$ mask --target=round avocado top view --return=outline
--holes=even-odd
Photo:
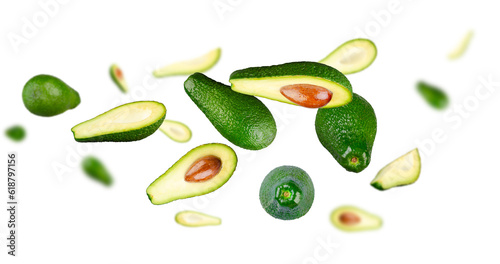
[[[47,117],[54,116],[62,113],[79,105],[80,101],[79,93],[58,78],[50,75],[42,75],[33,76],[24,86],[22,94],[23,102],[26,108],[35,115]]]
[[[309,210],[312,205],[314,198],[314,186],[308,174],[303,170],[294,166],[280,166],[271,171],[265,178],[261,184],[259,197],[262,206],[266,212],[275,218],[283,220],[291,220],[299,218],[305,215]]]

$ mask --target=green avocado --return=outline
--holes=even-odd
[[[372,181],[371,184],[373,187],[379,190],[386,190],[391,188],[396,187],[412,184],[418,180],[420,174],[421,168],[421,162],[419,153],[417,147],[411,151],[393,161],[380,170]]]
[[[221,224],[221,220],[220,218],[194,211],[181,211],[175,215],[175,221],[179,224],[188,227],[198,227],[214,225],[219,225]]]
[[[261,185],[259,196],[261,204],[265,211],[270,215],[275,218],[283,220],[291,220],[299,218],[305,215],[311,207],[314,199],[314,187],[312,181],[307,173],[303,170],[294,166],[281,166],[274,169],[266,176]]]
[[[446,108],[447,107],[449,102],[448,97],[444,91],[437,87],[422,81],[421,81],[417,83],[417,90],[426,101],[427,103],[436,109],[437,109],[441,110]]]
[[[22,126],[18,125],[14,125],[14,126],[8,128],[5,132],[6,136],[12,140],[18,142],[22,141],[25,138],[26,134],[25,130]]]
[[[359,172],[365,169],[370,163],[372,149],[377,129],[377,122],[374,110],[371,106],[365,99],[354,93],[352,102],[342,107],[326,109],[319,109],[316,116],[315,125],[317,135],[320,142],[345,169],[352,172]]]
[[[332,211],[330,218],[331,223],[336,227],[341,230],[349,232],[362,231],[379,229],[382,225],[382,219],[378,216],[370,213],[357,207],[351,206],[341,206]]]
[[[231,89],[237,92],[250,95],[254,95],[295,105],[311,108],[328,108],[341,106],[350,102],[352,98],[352,88],[348,79],[339,71],[327,65],[315,62],[294,62],[285,64],[263,67],[254,67],[235,71],[230,75]]]
[[[128,86],[124,79],[123,72],[116,64],[112,64],[110,68],[110,75],[113,81],[123,93],[127,93],[128,91]]]
[[[165,106],[161,103],[153,101],[139,101],[122,105],[112,109],[98,116],[74,126],[72,130],[75,140],[79,142],[99,142],[110,141],[119,142],[140,140],[147,137],[155,132],[163,122],[166,112]]]
[[[150,184],[146,191],[151,203],[158,205],[168,203],[177,200],[206,194],[215,191],[227,182],[236,168],[237,162],[237,157],[235,152],[229,146],[218,143],[212,143],[199,146],[190,151],[182,157],[163,174]]]
[[[109,186],[113,183],[112,177],[101,161],[95,157],[91,156],[86,156],[82,161],[82,168],[85,173],[91,178],[107,186]]]
[[[22,92],[23,103],[28,110],[35,115],[48,117],[57,115],[74,108],[80,104],[80,94],[58,78],[50,75],[38,75],[31,78],[25,85]]]
[[[344,74],[350,74],[358,72],[363,70],[372,64],[375,59],[377,55],[377,49],[374,43],[368,39],[364,39],[360,38],[351,40],[344,43],[337,48],[326,57],[320,61],[320,62],[335,68]]]
[[[191,99],[205,115],[219,132],[223,136],[232,143],[244,149],[255,150],[263,149],[272,143],[276,135],[277,130],[275,121],[269,109],[259,100],[255,97],[238,93],[231,90],[229,86],[222,84],[211,79],[200,73],[195,73],[188,78],[184,83],[185,91]]]

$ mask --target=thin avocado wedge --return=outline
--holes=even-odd
[[[371,105],[362,97],[354,93],[352,102],[341,107],[326,109],[318,109],[315,122],[316,133],[320,142],[331,154],[337,161],[342,166],[348,171],[357,173],[362,171],[370,164],[371,158],[371,154],[377,130],[377,121],[375,113]]]
[[[228,86],[215,81],[200,73],[195,73],[188,78],[184,83],[185,91],[191,99],[205,115],[220,134],[232,143],[242,148],[252,150],[260,150],[270,145],[273,141],[277,132],[276,123],[270,111],[260,100],[255,97],[235,92]]]
[[[214,66],[218,61],[220,57],[221,53],[221,48],[216,48],[199,57],[189,60],[179,62],[165,66],[154,71],[153,75],[158,78],[163,77],[181,75],[188,75],[192,74],[196,72],[204,72],[208,70]]]
[[[338,70],[344,74],[350,74],[359,72],[365,69],[372,64],[375,59],[377,55],[377,49],[375,45],[371,40],[365,39],[359,38],[361,39],[354,39],[346,42],[341,45],[319,62],[328,65]]]
[[[221,219],[217,217],[194,211],[181,211],[175,215],[175,221],[182,226],[191,227],[216,226],[221,224]]]
[[[311,179],[307,173],[300,168],[293,166],[281,166],[272,170],[265,178],[262,183],[260,188],[259,197],[262,207],[268,214],[277,219],[286,220],[290,220],[297,219],[305,215],[311,207],[314,200],[314,187]]]
[[[423,81],[419,81],[416,86],[418,91],[420,94],[429,105],[436,109],[441,110],[445,109],[448,105],[449,104],[449,100],[447,94],[441,89],[433,85],[427,83]]]
[[[459,58],[463,56],[469,45],[474,33],[472,30],[469,30],[458,45],[456,46],[454,50],[451,51],[448,55],[448,57],[450,60],[454,60]]]
[[[166,112],[165,106],[161,103],[153,101],[139,101],[122,105],[112,109],[96,117],[81,123],[75,126],[71,129],[73,133],[75,140],[79,142],[103,142],[107,141],[118,142],[134,141],[143,139],[154,133],[160,126],[163,122]]]
[[[354,206],[347,206],[341,206],[332,211],[330,216],[330,220],[333,225],[339,229],[343,231],[350,232],[362,231],[373,230],[379,229],[382,225],[382,219],[378,216],[368,212],[364,210]]]
[[[156,205],[165,204],[177,200],[206,194],[215,191],[228,181],[236,168],[237,162],[237,156],[233,149],[226,145],[218,143],[212,143],[199,146],[190,151],[182,157],[163,174],[150,184],[146,191],[151,203]]]
[[[338,107],[349,103],[352,99],[352,88],[350,82],[341,72],[327,65],[315,62],[294,62],[277,65],[261,67],[254,67],[235,71],[230,75],[231,89],[240,93],[262,97],[294,105],[298,105],[309,108],[325,108]]]
[[[26,132],[23,126],[19,125],[15,125],[10,127],[5,131],[5,135],[13,141],[18,142],[22,141],[25,137],[26,136]]]
[[[373,187],[381,191],[396,187],[412,184],[418,180],[420,174],[421,168],[421,161],[419,153],[417,147],[411,151],[393,161],[380,170],[372,181],[371,184]]]
[[[111,175],[102,162],[97,158],[93,156],[86,156],[82,161],[82,168],[83,170],[90,178],[99,182],[106,186],[111,186],[113,182],[113,179]]]
[[[191,139],[192,135],[192,133],[188,126],[180,122],[171,120],[164,120],[161,126],[159,127],[160,131],[161,131],[171,139],[177,142],[183,143],[187,142]]]
[[[123,93],[127,93],[128,91],[128,86],[124,78],[123,72],[118,65],[114,64],[112,64],[109,71],[110,73],[110,75],[113,81]]]

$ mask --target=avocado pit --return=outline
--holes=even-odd
[[[332,92],[325,88],[320,86],[309,84],[294,84],[290,85],[286,85],[280,88],[280,93],[289,100],[298,105],[309,108],[318,108],[322,107],[326,105],[331,101],[332,97]]]
[[[344,212],[339,216],[339,220],[342,224],[351,226],[360,223],[361,219],[358,215],[352,212]]]
[[[212,155],[208,155],[201,158],[195,161],[187,171],[184,178],[188,182],[204,182],[209,180],[216,176],[220,171],[222,167],[222,163],[220,158]]]

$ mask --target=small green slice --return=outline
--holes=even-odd
[[[377,49],[374,43],[367,39],[358,39],[354,39],[346,42],[341,45],[319,62],[335,68],[344,74],[350,74],[358,72],[363,70],[372,64],[375,59],[377,55]]]
[[[93,156],[86,156],[82,161],[82,168],[83,170],[90,178],[95,180],[105,185],[106,186],[110,186],[113,182],[111,174],[108,171],[102,162],[97,158]]]
[[[385,190],[389,189],[393,187],[402,186],[411,184],[418,180],[420,174],[421,168],[421,162],[418,150],[417,148],[413,149],[413,150],[398,158],[381,169],[371,183],[373,187],[379,190]]]
[[[469,30],[458,45],[457,45],[453,51],[449,53],[448,58],[451,60],[457,59],[461,57],[464,54],[468,47],[473,36],[473,31],[471,30]]]
[[[191,139],[192,133],[188,126],[180,122],[171,120],[164,120],[162,125],[161,125],[159,129],[166,135],[173,140],[177,142],[183,143],[187,142]]]
[[[443,90],[435,86],[422,81],[419,81],[416,86],[418,91],[421,95],[427,102],[430,105],[434,108],[440,110],[444,109],[448,106],[449,102],[448,96],[446,94]]]
[[[110,75],[112,79],[114,82],[123,93],[127,93],[128,91],[128,86],[126,82],[125,81],[122,70],[115,64],[112,64],[110,68]]]
[[[221,52],[221,48],[216,48],[199,57],[189,60],[179,62],[165,66],[154,71],[153,74],[156,77],[162,77],[180,75],[188,75],[192,74],[196,72],[203,72],[208,70],[214,66],[218,61],[220,57]]]
[[[175,215],[175,221],[179,224],[183,226],[190,227],[198,227],[214,225],[220,225],[221,223],[221,219],[217,217],[212,216],[198,212],[194,211],[181,211]]]
[[[9,127],[5,132],[6,136],[12,140],[18,142],[22,141],[25,138],[26,134],[25,130],[22,126],[18,125],[16,125]]]

